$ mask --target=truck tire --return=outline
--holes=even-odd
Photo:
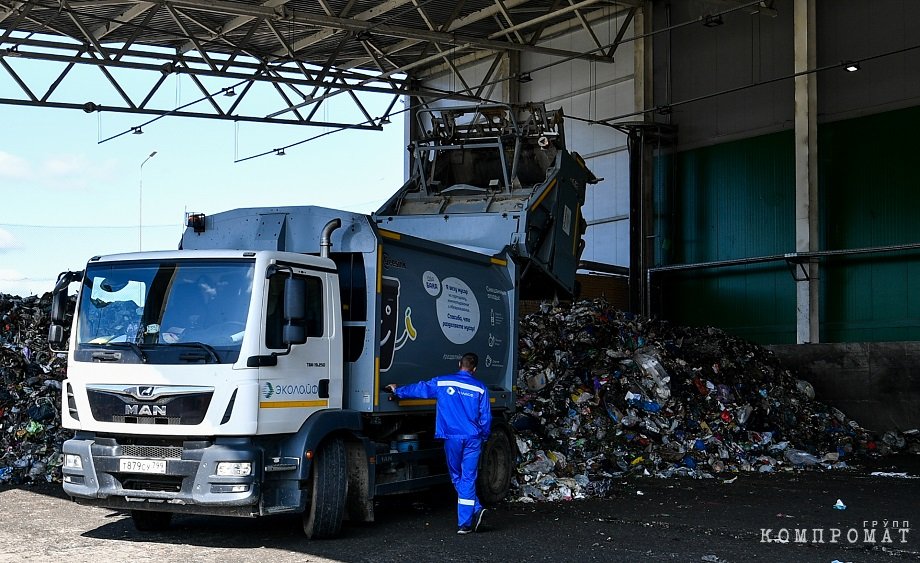
[[[491,505],[496,504],[505,498],[509,491],[514,459],[510,436],[504,429],[495,429],[483,447],[480,458],[480,464],[477,481],[477,493],[481,502]]]
[[[311,469],[311,488],[310,504],[303,516],[303,529],[307,539],[320,539],[333,537],[339,533],[346,509],[347,481],[346,448],[341,438],[334,438],[324,442],[318,450]]]
[[[169,512],[163,512],[139,510],[131,510],[131,517],[136,530],[144,532],[156,531],[160,531],[168,528],[171,522],[173,514]]]

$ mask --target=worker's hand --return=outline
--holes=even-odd
[[[395,393],[396,385],[394,384],[389,384],[384,388],[387,392],[391,393]]]

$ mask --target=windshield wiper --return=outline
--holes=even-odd
[[[127,342],[109,342],[104,345],[113,347],[122,348],[129,348],[141,359],[143,363],[148,363],[148,358],[144,351],[135,343],[126,341]]]
[[[205,343],[196,341],[191,341],[189,342],[179,342],[167,344],[167,346],[174,347],[189,347],[202,349],[208,353],[215,363],[221,363],[220,358],[215,349],[211,346]]]

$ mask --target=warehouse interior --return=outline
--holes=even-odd
[[[0,0],[0,76],[17,84],[22,95],[0,103],[88,112],[136,114],[146,120],[128,135],[168,117],[372,130],[386,128],[394,112],[407,112],[406,142],[423,136],[425,109],[459,105],[540,103],[565,115],[566,143],[601,181],[586,192],[582,287],[585,295],[603,295],[633,312],[692,326],[710,325],[766,346],[808,375],[820,395],[875,430],[917,428],[920,397],[920,223],[916,219],[920,181],[910,149],[920,116],[920,4],[907,0],[817,2],[813,0],[461,0],[449,3],[432,0],[245,0]],[[76,65],[95,67],[110,96],[89,100],[61,86]],[[61,74],[49,84],[32,82],[24,69],[33,61],[60,62]],[[195,103],[176,107],[164,93],[173,80],[183,80],[201,93]],[[351,100],[362,119],[348,120],[322,111],[331,98]],[[371,115],[362,100],[381,95],[391,101],[383,115]],[[131,73],[148,76],[149,89],[129,92],[123,81]],[[274,92],[274,105],[249,103],[260,88]],[[304,145],[273,148],[295,155]]]

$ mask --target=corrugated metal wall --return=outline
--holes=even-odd
[[[821,165],[820,170],[825,248],[842,249],[894,245],[920,242],[920,175],[917,159],[916,139],[920,124],[920,108],[913,108],[825,125],[819,136]],[[823,277],[824,315],[822,340],[829,342],[915,340],[920,338],[920,250],[906,253],[888,253],[872,258],[861,256],[827,262]]]
[[[672,160],[674,182],[664,182],[663,174],[658,174],[656,201],[669,207],[666,216],[659,212],[658,229],[668,225],[670,230],[658,243],[661,264],[687,264],[776,255],[793,250],[794,240],[792,133],[785,132],[678,153]],[[661,303],[660,314],[683,324],[713,324],[755,341],[786,342],[795,335],[795,297],[793,279],[783,262],[658,275],[652,290]]]
[[[794,194],[792,133],[787,131],[683,152],[659,160],[657,177],[658,227],[662,233],[657,246],[660,264],[682,264],[776,255],[794,251]],[[841,250],[920,242],[920,182],[913,145],[920,122],[920,107],[819,126],[822,249]],[[795,292],[792,273],[783,261],[659,275],[655,289],[662,316],[683,324],[712,324],[761,343],[795,343]],[[828,258],[822,262],[821,341],[827,342],[916,340],[920,335],[920,250]]]

